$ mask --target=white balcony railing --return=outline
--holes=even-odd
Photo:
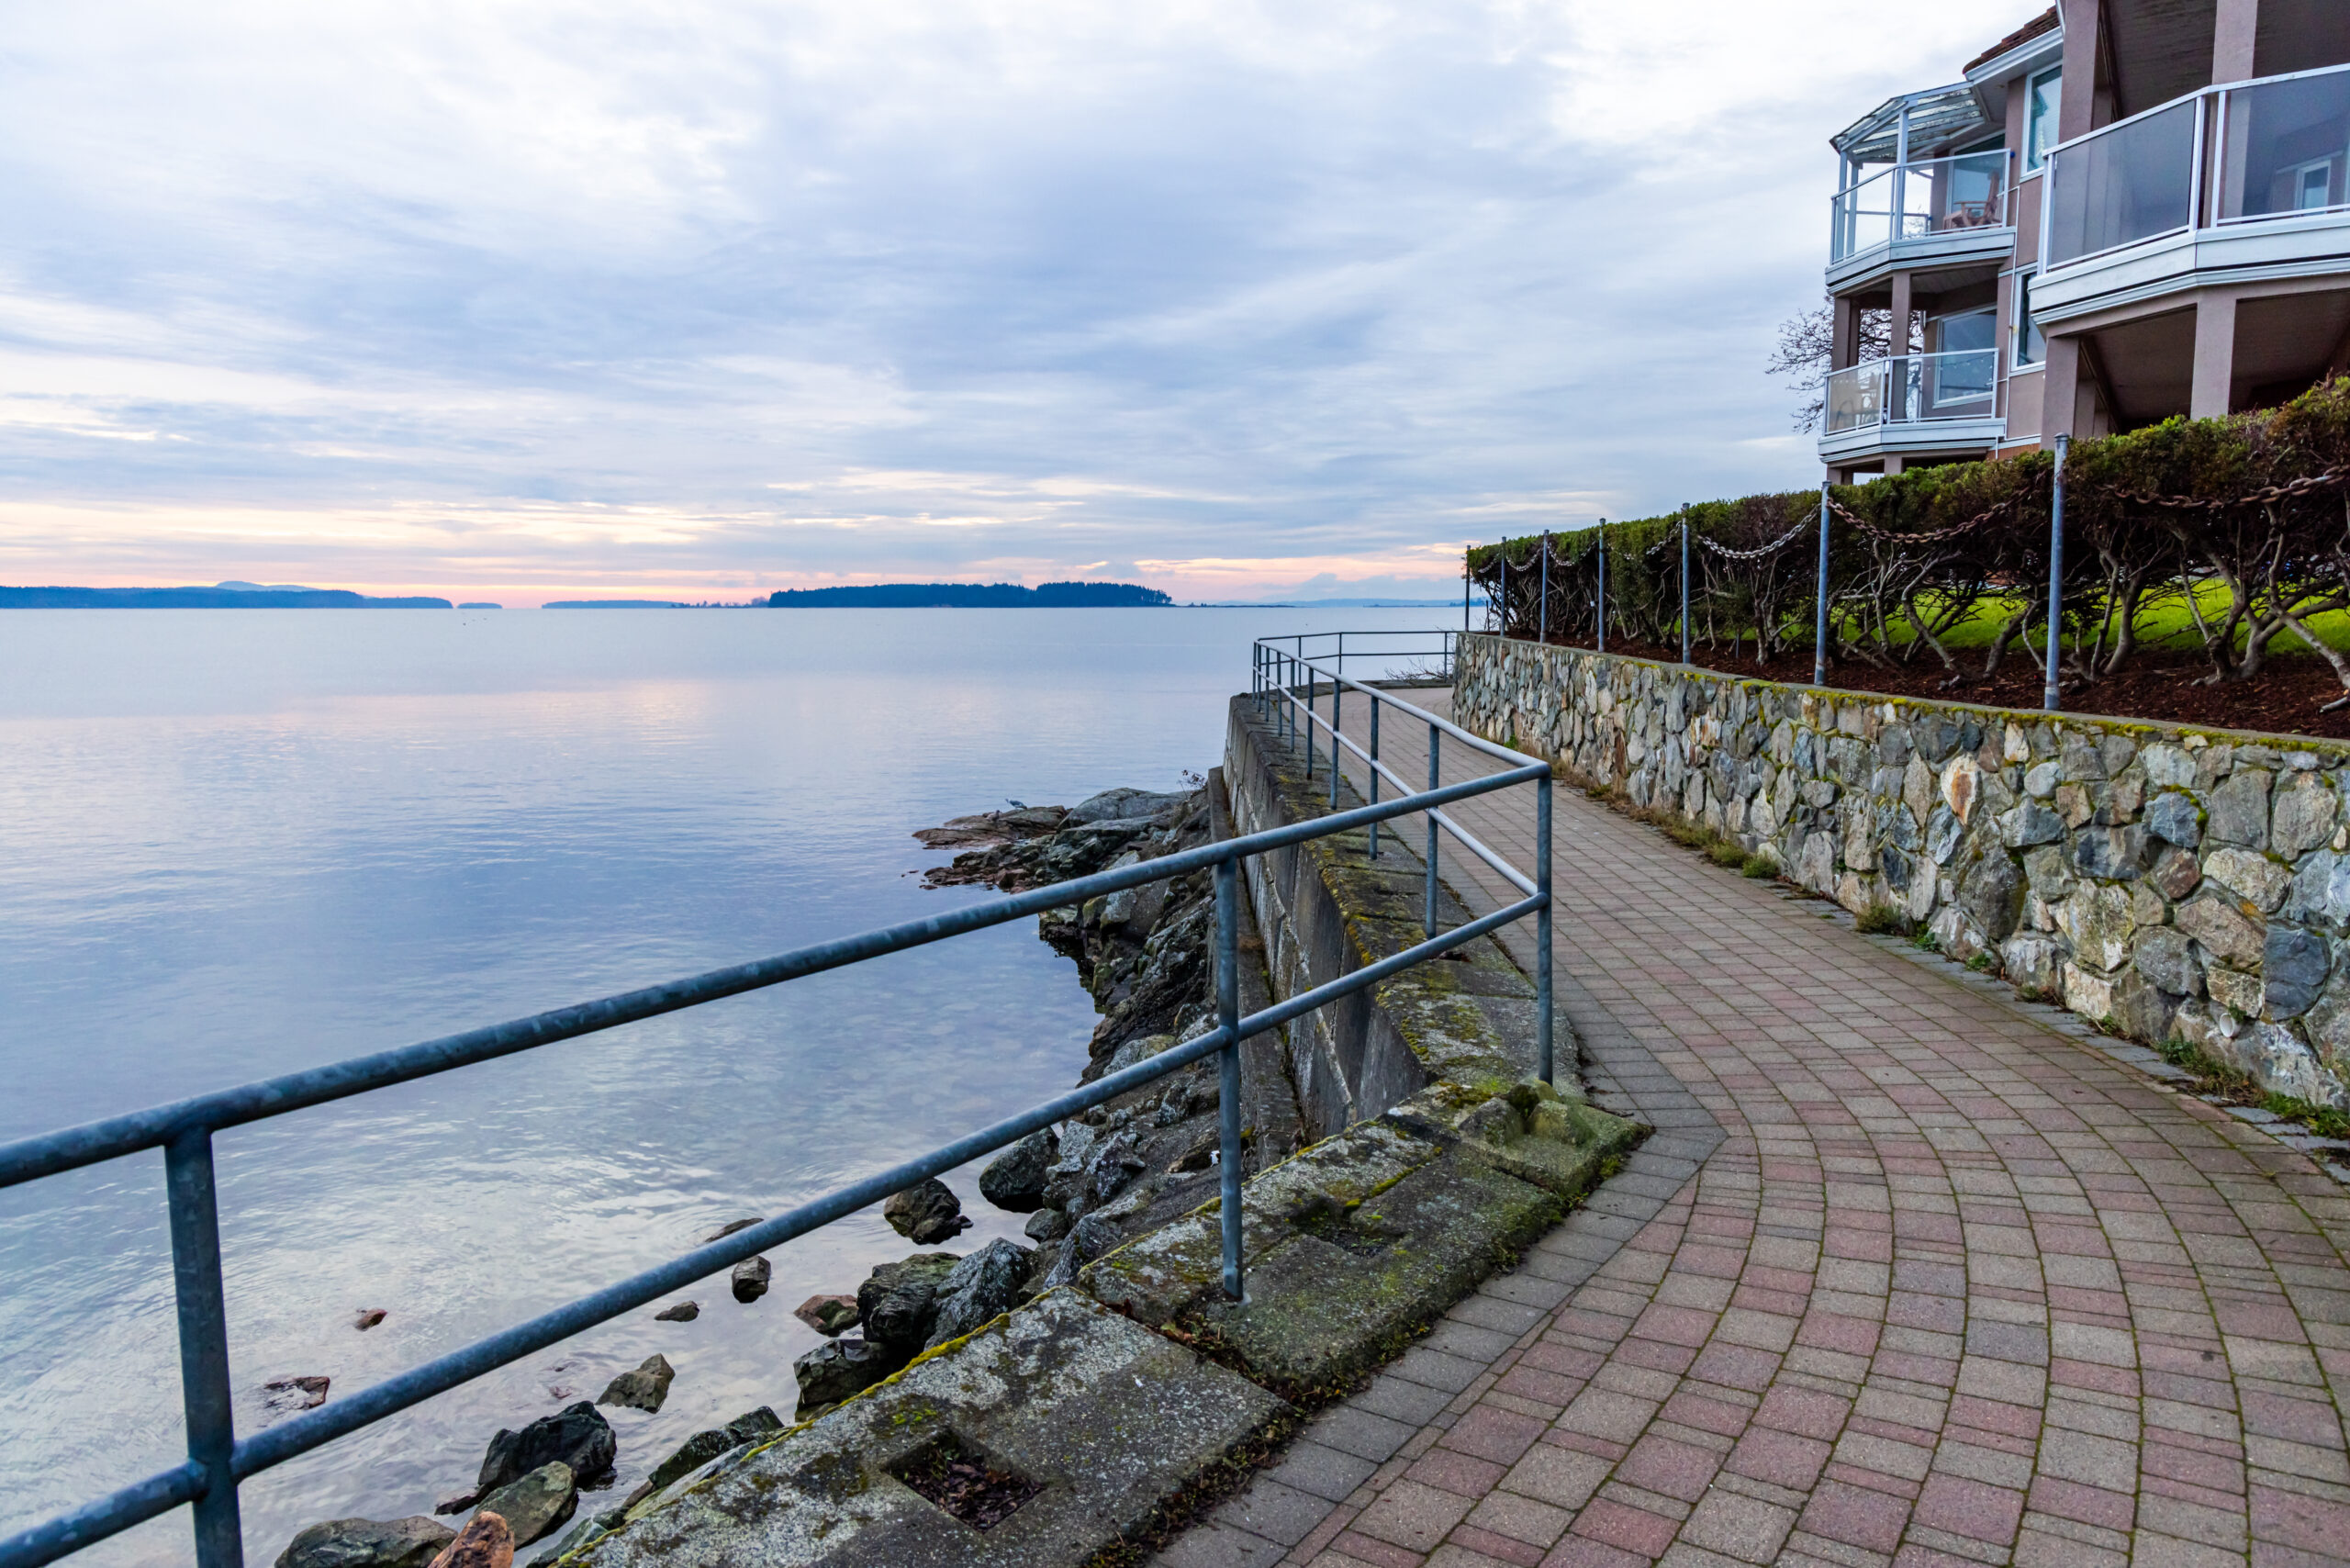
[[[1897,356],[1869,362],[1830,374],[1824,381],[1824,432],[1831,436],[1874,426],[1992,418],[1997,412],[1998,350],[1988,349]]]
[[[2044,261],[2050,268],[2192,229],[2230,226],[2350,207],[2350,64],[2209,89],[2108,126],[2051,151]]]
[[[1831,264],[1900,240],[1911,240],[1959,230],[2003,227],[2008,221],[2005,196],[2006,151],[1993,150],[1887,166],[1838,193],[1832,199]]]

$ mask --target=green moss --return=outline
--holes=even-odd
[[[2318,1136],[2332,1138],[2350,1138],[2350,1113],[2335,1107],[2321,1105],[2291,1096],[2273,1092],[2266,1095],[2261,1102],[2262,1106],[2281,1118],[2302,1124]]]
[[[1865,906],[1855,917],[1856,928],[1861,934],[1877,935],[1908,935],[1910,924],[1907,915],[1892,904],[1878,902]]]

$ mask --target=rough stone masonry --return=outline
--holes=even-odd
[[[1477,635],[1463,638],[1453,710],[1462,724],[1622,791],[1633,803],[1677,812],[1775,859],[1792,880],[1853,911],[1890,904],[1959,959],[1994,963],[2015,987],[2153,1044],[2181,1039],[2268,1090],[2323,1104],[2350,1105],[2350,847],[2344,804],[2350,750],[2340,743],[1798,688],[1580,650]]]

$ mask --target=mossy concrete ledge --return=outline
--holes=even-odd
[[[990,1324],[770,1444],[715,1461],[639,1508],[630,1523],[563,1559],[584,1568],[795,1568],[819,1563],[876,1568],[1047,1568],[1080,1563],[1143,1526],[1160,1504],[1290,1409],[1279,1397],[1178,1344],[1064,1288]],[[990,1529],[975,1529],[934,1505],[896,1475],[950,1434],[961,1450],[1043,1488]]]
[[[1260,1174],[1243,1191],[1244,1302],[1227,1301],[1221,1287],[1221,1209],[1214,1203],[1104,1257],[1080,1275],[1080,1286],[1134,1319],[1209,1342],[1255,1380],[1296,1394],[1330,1390],[1401,1349],[1410,1337],[1550,1227],[1643,1129],[1534,1083],[1501,1091],[1443,1083]]]

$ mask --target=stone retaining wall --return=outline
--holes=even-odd
[[[1959,958],[1996,962],[2014,985],[2154,1044],[2181,1038],[2271,1090],[2322,1103],[2350,1105],[2350,836],[2344,807],[2350,748],[2335,742],[1857,694],[1740,678],[1710,671],[1476,634],[1463,639],[1454,699],[1456,722],[1651,806],[1672,810],[1774,858],[1792,879],[1853,910],[1892,904]]]

